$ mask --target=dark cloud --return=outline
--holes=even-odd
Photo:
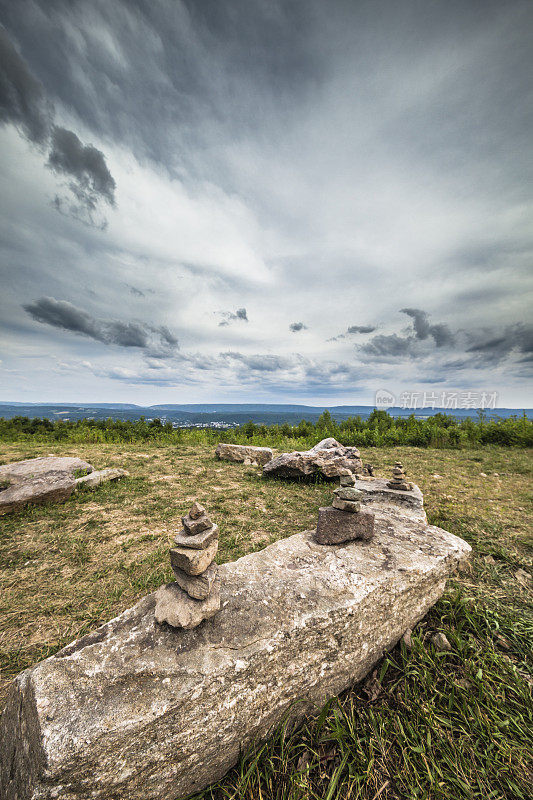
[[[36,321],[85,336],[108,345],[139,348],[149,351],[149,355],[155,358],[170,354],[178,345],[178,341],[165,326],[156,327],[137,322],[126,322],[118,320],[105,320],[96,318],[67,301],[57,300],[51,297],[44,297],[23,306],[24,310]]]
[[[413,308],[403,308],[400,311],[413,319],[413,324],[416,338],[420,340],[424,340],[432,336],[437,347],[448,346],[454,344],[454,337],[448,326],[442,324],[432,325],[429,321],[428,314],[422,310]]]
[[[27,65],[10,40],[5,29],[0,27],[0,124],[14,124],[28,140],[42,148],[50,148],[47,165],[54,173],[70,177],[68,185],[74,199],[74,205],[70,199],[58,196],[54,198],[53,205],[57,210],[99,227],[105,227],[105,219],[97,223],[93,215],[100,200],[114,206],[116,184],[107,166],[104,154],[91,144],[84,145],[74,132],[53,124],[54,106],[47,98],[42,84],[34,78]]]
[[[258,354],[248,355],[238,352],[231,351],[221,354],[221,357],[239,362],[250,370],[261,372],[272,372],[289,368],[293,365],[291,359],[285,358],[280,356],[267,354]]]
[[[53,110],[51,105],[46,99],[42,84],[34,78],[28,69],[26,64],[10,40],[4,28],[0,27],[0,124],[13,124],[33,143],[41,145],[45,143],[49,135]]]
[[[491,363],[497,363],[506,358],[513,352],[520,356],[522,361],[529,361],[533,354],[533,325],[518,323],[506,327],[500,335],[494,336],[493,332],[485,331],[467,334],[471,343],[466,352],[474,354],[484,361]]]
[[[298,332],[303,330],[307,330],[307,326],[302,322],[295,322],[291,324],[290,323],[289,329],[293,332]]]
[[[411,355],[413,352],[414,337],[402,337],[395,334],[391,335],[379,335],[374,337],[367,343],[359,347],[359,351],[362,355],[379,358],[400,357]]]
[[[237,321],[239,320],[247,322],[249,321],[247,314],[246,308],[240,308],[233,312],[219,312],[226,318],[218,324],[221,327],[226,327],[233,321]]]
[[[92,145],[84,145],[73,131],[54,125],[51,140],[51,148],[47,165],[53,171],[60,174],[64,174],[74,179],[69,186],[76,199],[90,210],[95,210],[100,198],[112,206],[116,203],[114,195],[116,184],[107,166],[103,153]]]
[[[350,326],[347,330],[347,334],[365,334],[374,332],[376,330],[375,326],[365,325],[361,326],[356,325]]]

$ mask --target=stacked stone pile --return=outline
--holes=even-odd
[[[412,490],[412,485],[407,479],[402,462],[397,461],[392,470],[393,477],[387,484],[388,488],[401,491],[408,491]]]
[[[338,544],[359,539],[366,540],[371,539],[374,533],[374,514],[366,511],[361,511],[361,500],[363,492],[355,488],[355,476],[346,468],[340,476],[340,487],[334,490],[334,495],[332,506],[320,508],[315,539],[320,544]]]
[[[213,561],[218,549],[219,527],[211,521],[205,510],[199,503],[195,502],[186,516],[182,517],[183,528],[176,536],[174,541],[177,546],[170,550],[170,559],[175,578],[174,582],[161,587],[156,593],[155,617],[159,623],[165,622],[174,627],[190,629],[196,627],[205,619],[212,617],[220,608],[220,582],[217,576],[217,566]]]

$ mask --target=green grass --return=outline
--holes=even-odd
[[[368,679],[332,701],[296,731],[282,724],[264,744],[244,755],[237,767],[215,786],[195,796],[202,800],[331,800],[466,799],[501,800],[530,797],[533,778],[531,754],[532,714],[531,450],[490,447],[454,451],[400,447],[363,451],[363,458],[372,462],[379,477],[387,474],[393,461],[400,459],[424,492],[429,520],[465,538],[473,547],[472,563],[451,582],[445,595],[413,632],[411,650],[402,643],[381,661]],[[197,496],[221,528],[219,561],[231,560],[282,537],[313,526],[319,506],[329,501],[331,487],[322,483],[295,483],[262,479],[259,469],[215,461],[212,448],[202,445],[162,446],[142,444],[51,444],[0,443],[0,462],[47,454],[78,455],[99,468],[116,465],[130,470],[130,478],[76,494],[65,505],[35,508],[0,519],[0,664],[4,692],[11,677],[134,603],[136,599],[171,577],[167,551],[182,514]],[[437,630],[446,633],[452,650],[436,651],[431,639]]]

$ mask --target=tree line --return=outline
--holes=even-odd
[[[111,419],[52,420],[19,416],[8,419],[0,418],[0,439],[4,441],[34,440],[48,442],[151,442],[165,444],[215,444],[219,441],[273,447],[280,449],[308,449],[325,437],[333,437],[343,444],[364,447],[410,446],[440,448],[461,448],[494,445],[514,447],[533,447],[533,422],[525,415],[506,418],[489,418],[481,411],[476,419],[468,418],[459,419],[442,413],[426,418],[416,418],[414,414],[403,418],[392,417],[384,410],[375,410],[366,418],[355,416],[339,422],[333,419],[329,411],[325,411],[316,422],[301,420],[297,425],[283,424],[263,425],[250,421],[237,428],[223,429],[173,427],[172,423],[158,419],[119,420]]]

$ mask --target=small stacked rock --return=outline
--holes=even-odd
[[[404,491],[410,491],[412,488],[412,484],[407,481],[402,462],[396,462],[392,470],[393,478],[387,483],[387,487],[395,490]]]
[[[320,508],[316,533],[316,541],[321,544],[337,544],[358,539],[369,540],[374,534],[374,514],[361,511],[361,499],[364,493],[355,488],[356,478],[347,468],[340,474],[340,487],[334,490],[334,498],[331,506]]]
[[[217,576],[217,566],[213,562],[218,549],[219,527],[211,521],[205,510],[199,503],[195,502],[186,516],[182,517],[183,529],[176,535],[175,542],[176,546],[170,550],[170,559],[176,582],[161,587],[156,593],[156,601],[155,616],[158,622],[167,622],[170,626],[190,629],[196,627],[205,619],[212,617],[220,608],[220,582]]]

